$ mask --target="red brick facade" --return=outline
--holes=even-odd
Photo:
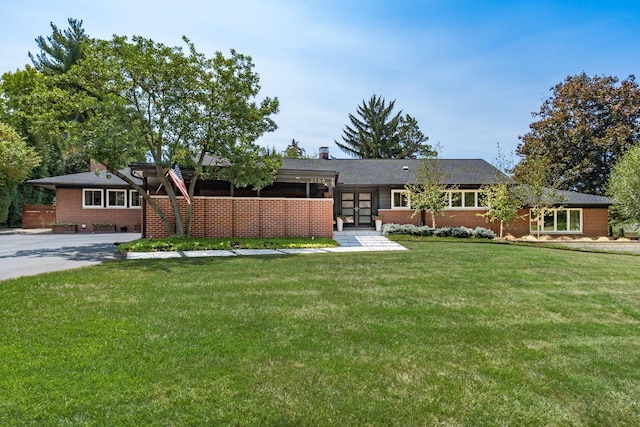
[[[196,197],[192,200],[193,206],[193,222],[191,236],[196,237],[322,237],[331,238],[333,234],[333,199],[250,198],[214,197]],[[154,210],[148,206],[146,222],[146,237],[159,238],[169,236],[166,228]],[[153,200],[159,204],[168,217],[171,224],[176,225],[168,197],[156,196]],[[181,199],[180,205],[184,219],[186,211],[186,205]]]
[[[81,188],[58,188],[56,191],[56,217],[55,221],[58,223],[78,223],[78,232],[93,232],[93,224],[115,223],[117,232],[123,227],[127,227],[127,231],[132,232],[139,229],[142,219],[142,210],[139,208],[83,208],[82,198],[83,196]],[[82,228],[83,223],[86,227]]]
[[[456,210],[450,209],[445,211],[443,216],[436,216],[436,227],[455,227],[464,226],[469,228],[482,227],[492,229],[498,236],[500,229],[500,222],[491,223],[477,214],[485,210]],[[582,208],[583,218],[582,233],[576,234],[580,237],[599,237],[608,235],[608,208]],[[383,223],[410,224],[418,225],[421,221],[420,215],[414,215],[414,210],[388,209],[380,209],[379,214],[384,216]],[[504,234],[508,233],[517,237],[521,237],[530,234],[530,228],[529,209],[522,209],[518,212],[519,218],[507,227],[505,226]],[[425,216],[425,224],[431,226],[431,216],[428,212]],[[573,233],[568,235],[577,236]],[[558,235],[562,233],[552,233]]]

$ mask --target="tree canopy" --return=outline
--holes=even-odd
[[[624,219],[640,222],[640,146],[635,146],[628,150],[628,152],[618,160],[612,169],[607,189],[609,194],[613,199],[615,206]]]
[[[611,167],[620,156],[632,146],[637,145],[640,139],[640,90],[633,75],[621,81],[614,77],[590,77],[584,73],[574,76],[568,76],[565,81],[552,88],[553,95],[544,101],[539,112],[532,115],[539,119],[530,125],[530,131],[523,136],[516,152],[522,159],[515,169],[515,178],[519,179],[530,165],[530,158],[547,157],[549,161],[550,172],[557,178],[558,189],[576,191],[594,194],[604,194]]]
[[[416,119],[408,114],[403,116],[401,111],[394,114],[395,99],[387,104],[384,98],[373,95],[370,100],[357,107],[356,114],[348,114],[351,125],[347,125],[343,131],[342,142],[334,141],[338,147],[351,156],[358,158],[416,158],[429,156],[437,154],[427,142],[428,138],[420,130]]]
[[[12,127],[0,122],[0,196],[0,222],[5,222],[12,194],[17,184],[18,184],[28,177],[32,169],[36,167],[40,163],[40,159],[37,154]]]
[[[266,155],[266,151],[255,144],[255,140],[264,133],[275,130],[277,126],[270,116],[278,112],[278,100],[267,97],[259,102],[255,101],[260,89],[259,77],[253,70],[251,58],[232,50],[229,57],[217,51],[210,59],[198,52],[190,41],[184,37],[187,53],[180,47],[172,47],[138,36],[131,38],[115,36],[110,40],[94,40],[88,47],[82,60],[61,78],[84,89],[83,95],[69,103],[70,111],[83,111],[83,119],[66,125],[73,127],[70,133],[79,135],[89,155],[115,175],[137,188],[160,217],[171,234],[181,236],[189,233],[191,221],[191,205],[188,206],[186,217],[183,221],[175,192],[166,175],[169,165],[178,162],[195,170],[190,177],[189,194],[193,195],[197,179],[215,175],[239,187],[251,186],[258,189],[272,183],[281,161],[279,156]],[[174,227],[154,200],[119,170],[133,161],[146,159],[152,160],[158,177],[166,190],[176,219]],[[225,167],[204,167],[209,155],[225,161]]]

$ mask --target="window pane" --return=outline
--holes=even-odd
[[[342,200],[354,200],[354,193],[342,193]]]
[[[572,231],[580,231],[581,215],[581,211],[579,210],[570,210],[569,213],[569,230]]]
[[[99,207],[102,206],[102,191],[98,190],[89,190],[84,192],[84,205],[87,206],[95,206]]]
[[[544,231],[554,231],[554,216],[555,218],[554,211],[545,213],[543,220],[544,223],[543,228]]]
[[[465,192],[464,195],[464,206],[467,207],[474,207],[476,206],[475,199],[475,192]]]
[[[537,220],[534,219],[530,221],[530,231],[533,232],[537,232],[538,230],[538,224]]]
[[[407,192],[403,192],[397,191],[399,192],[393,192],[393,207],[408,207],[408,194]]]
[[[451,192],[451,207],[462,207],[462,193],[460,192]]]
[[[359,207],[362,208],[370,208],[371,206],[371,202],[369,201],[364,201],[360,200],[359,203]]]
[[[567,226],[567,210],[558,210],[556,214],[557,216],[557,225],[556,230],[559,231],[565,231],[568,229]]]
[[[131,199],[130,203],[132,207],[139,207],[140,205],[140,194],[136,191],[132,191],[131,194]]]
[[[109,191],[108,194],[108,202],[109,206],[125,206],[125,191]]]
[[[343,201],[342,204],[343,209],[346,208],[353,208],[354,206],[354,202],[352,201]]]
[[[359,200],[371,200],[371,193],[360,193],[359,196]]]
[[[371,209],[367,208],[361,208],[359,211],[359,215],[362,216],[370,216],[371,214]]]

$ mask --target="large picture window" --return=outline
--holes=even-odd
[[[107,190],[107,207],[114,208],[125,208],[126,206],[127,194],[127,190]]]
[[[553,210],[546,212],[539,224],[532,211],[530,211],[530,232],[536,232],[540,231],[548,233],[578,233],[582,232],[582,209],[553,209]]]
[[[103,208],[103,191],[101,190],[87,189],[83,189],[83,208]]]

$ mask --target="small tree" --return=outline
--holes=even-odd
[[[527,160],[527,167],[522,170],[519,176],[519,181],[522,185],[518,186],[516,190],[518,196],[531,210],[531,218],[537,222],[536,233],[539,238],[544,216],[555,208],[561,202],[561,198],[555,189],[556,185],[552,176],[551,161],[546,156],[538,155],[530,155]]]
[[[448,207],[448,203],[444,196],[447,187],[444,183],[446,177],[442,167],[441,160],[432,156],[424,159],[421,166],[415,174],[415,182],[405,186],[409,193],[411,206],[415,211],[413,215],[421,214],[423,223],[425,222],[424,213],[429,211],[432,221],[432,227],[436,228],[436,215],[442,215],[444,210]]]
[[[607,189],[607,193],[612,197],[616,207],[624,219],[640,222],[640,146],[630,148],[615,164],[612,169]]]
[[[487,211],[476,215],[484,217],[491,222],[500,221],[500,236],[502,239],[504,228],[509,226],[512,222],[518,218],[518,210],[522,207],[522,203],[519,197],[513,190],[512,184],[504,183],[499,183],[480,187],[483,192]]]

